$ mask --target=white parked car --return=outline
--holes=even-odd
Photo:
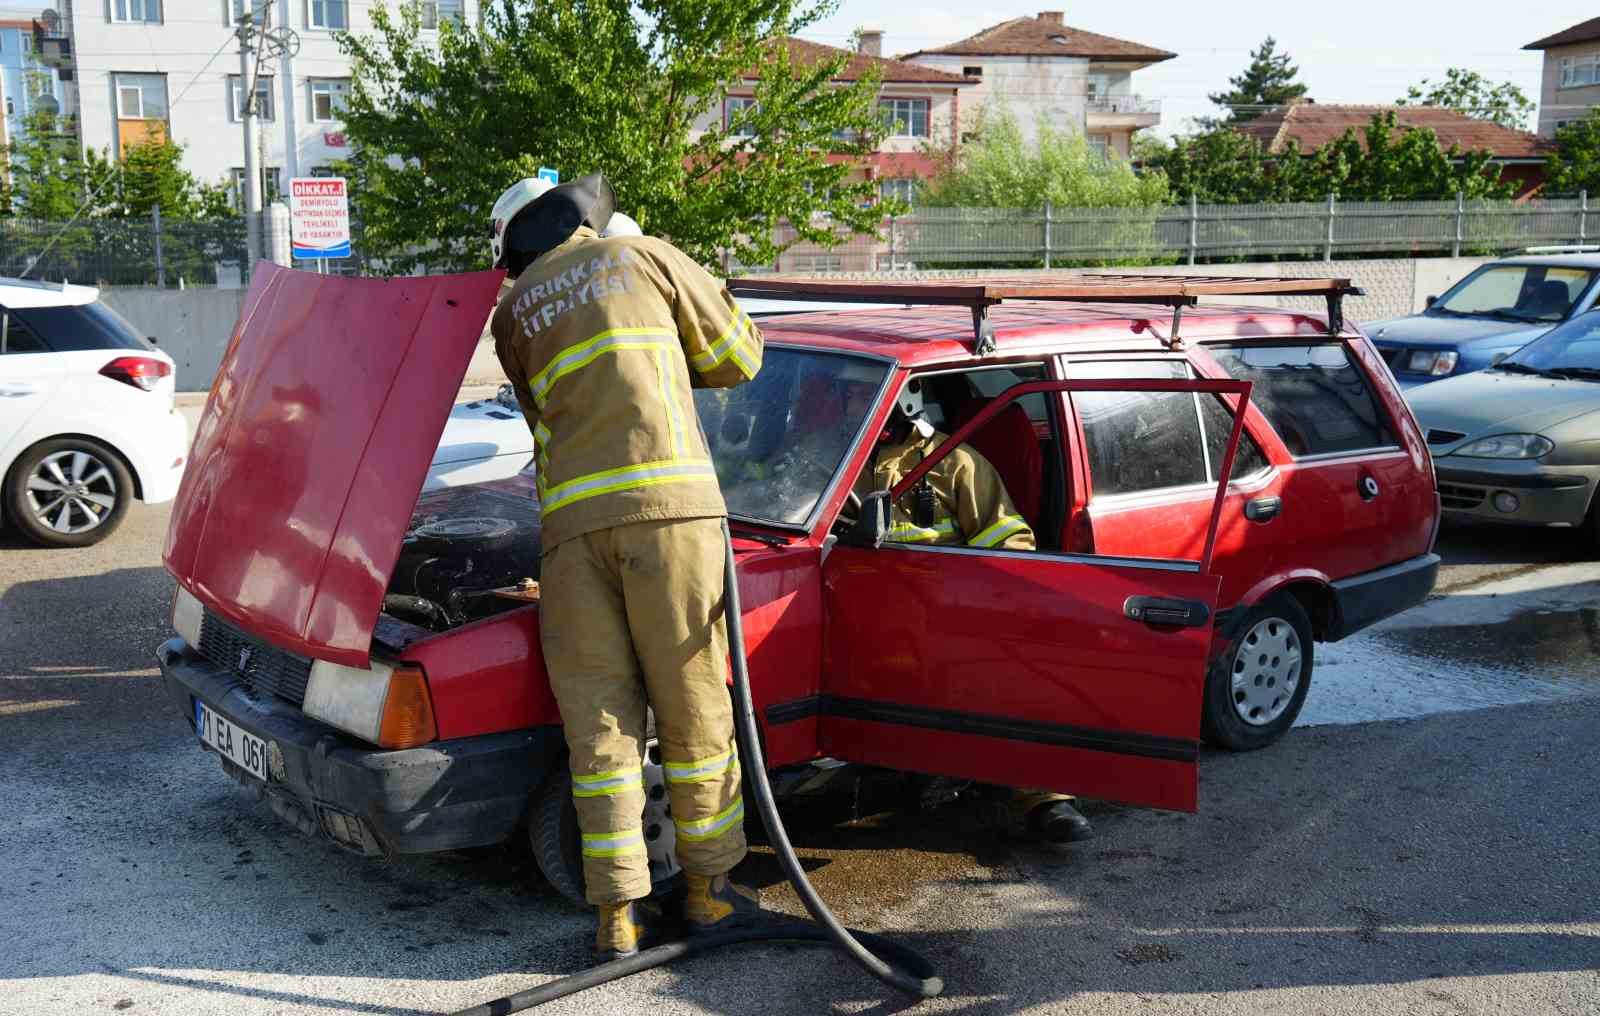
[[[112,534],[134,498],[152,504],[175,497],[188,449],[187,426],[175,407],[174,361],[113,310],[99,302],[97,288],[0,278],[0,519],[32,541],[47,546],[88,546]]]
[[[532,467],[534,442],[509,384],[502,385],[494,398],[457,404],[451,412],[425,482],[425,491],[507,478]],[[754,320],[785,314],[876,308],[882,305],[829,301],[818,302],[775,299],[748,299],[739,302]]]

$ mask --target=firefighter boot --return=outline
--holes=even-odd
[[[741,926],[761,912],[758,892],[730,881],[726,874],[709,876],[686,873],[686,897],[684,903],[684,916],[691,934],[701,934]]]
[[[598,905],[598,918],[595,948],[597,962],[603,963],[637,954],[653,931],[651,917],[634,900],[624,902]]]
[[[1067,800],[1057,800],[1036,806],[1028,813],[1027,824],[1029,831],[1050,842],[1059,843],[1084,841],[1093,838],[1094,832],[1091,823]]]

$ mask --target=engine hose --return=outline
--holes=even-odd
[[[909,948],[879,936],[846,928],[827,907],[807,878],[780,819],[767,773],[750,691],[742,619],[731,536],[724,519],[725,561],[725,612],[732,665],[735,731],[742,768],[747,773],[769,841],[790,883],[815,922],[781,919],[679,939],[456,1013],[452,1016],[504,1016],[715,948],[752,942],[785,941],[832,943],[880,980],[903,992],[923,999],[940,995],[944,983],[927,959]]]

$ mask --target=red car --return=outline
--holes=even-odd
[[[1196,807],[1199,738],[1238,749],[1265,746],[1290,726],[1309,689],[1314,641],[1335,640],[1426,597],[1439,564],[1430,549],[1440,515],[1427,445],[1370,342],[1339,321],[1340,280],[1071,278],[888,285],[740,281],[742,294],[895,302],[899,305],[766,319],[766,365],[750,384],[695,395],[731,513],[756,704],[779,787],[812,784],[842,761],[1185,810]],[[204,744],[294,826],[367,854],[424,852],[501,842],[526,827],[542,869],[563,892],[581,897],[581,876],[559,716],[542,667],[538,610],[539,515],[530,477],[417,494],[499,279],[498,274],[360,281],[267,268],[259,271],[201,422],[168,534],[165,563],[178,582],[173,638],[157,651],[169,692]],[[902,384],[919,382],[934,424],[988,457],[1037,536],[1036,553],[880,542],[851,488]],[[1326,296],[1330,319],[1287,311],[1194,306],[1197,294],[1282,292]],[[672,829],[655,766],[646,828],[657,878],[673,874]],[[867,383],[877,392],[870,409],[849,415],[843,391]]]

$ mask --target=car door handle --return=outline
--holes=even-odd
[[[25,383],[13,383],[0,386],[0,397],[11,398],[23,397],[38,393],[37,386]]]
[[[1142,596],[1130,596],[1124,602],[1124,613],[1130,619],[1142,621],[1151,625],[1181,627],[1198,627],[1207,624],[1211,612],[1205,603],[1198,601],[1169,598]]]
[[[1245,517],[1250,521],[1263,523],[1271,520],[1279,515],[1282,509],[1282,499],[1277,496],[1264,496],[1247,501],[1244,508]]]

